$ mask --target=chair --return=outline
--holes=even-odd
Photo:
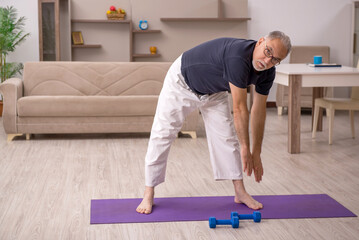
[[[327,46],[292,46],[291,52],[289,56],[289,63],[309,63],[313,62],[313,57],[316,55],[321,55],[323,58],[323,62],[329,63],[330,59],[330,48]],[[276,103],[277,107],[278,115],[283,115],[283,108],[288,107],[288,87],[278,84],[276,94]],[[302,88],[301,95],[301,108],[312,108],[313,104],[312,95],[313,88],[309,87],[304,87],[306,88]],[[333,96],[333,88],[325,88],[325,96],[329,97]]]
[[[354,111],[359,109],[359,87],[352,87],[351,92],[351,98],[319,98],[315,99],[315,105],[314,114],[313,127],[312,138],[315,138],[316,136],[317,125],[319,113],[320,108],[325,108],[327,112],[327,115],[329,123],[329,144],[332,144],[333,125],[335,110],[349,110],[351,125],[352,138],[355,138],[354,119]],[[357,67],[359,69],[359,61]]]

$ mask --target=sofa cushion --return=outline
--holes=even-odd
[[[18,117],[57,117],[62,116],[75,117],[88,116],[86,117],[97,116],[153,116],[155,113],[157,104],[158,96],[152,95],[146,96],[34,96],[24,97],[19,99],[17,105]]]
[[[172,63],[168,62],[84,62],[45,61],[41,62],[29,62],[25,63],[23,76],[24,82],[24,96],[46,96],[50,95],[55,96],[121,96],[144,95],[159,95],[167,72]]]

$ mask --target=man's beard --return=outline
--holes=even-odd
[[[267,66],[265,62],[261,60],[253,60],[252,63],[253,66],[256,71],[263,71],[267,69]],[[256,64],[256,61],[261,63],[264,67],[262,68],[258,68]]]

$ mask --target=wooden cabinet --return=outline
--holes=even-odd
[[[352,4],[352,10],[353,14],[352,18],[352,26],[351,30],[353,38],[352,37],[353,44],[351,44],[352,48],[352,54],[353,52],[352,59],[352,66],[355,67],[356,67],[359,60],[359,1],[354,1]]]
[[[39,18],[39,45],[40,61],[50,61],[71,60],[71,49],[68,43],[70,39],[70,4],[69,0],[38,0]]]

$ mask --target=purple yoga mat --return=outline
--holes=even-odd
[[[91,200],[91,224],[131,223],[154,222],[187,221],[201,221],[208,220],[212,216],[218,219],[229,219],[232,211],[236,211],[240,214],[250,214],[254,212],[243,204],[237,204],[233,202],[234,196],[220,196],[218,197],[188,197],[166,198],[156,198],[152,214],[146,215],[137,213],[135,210],[142,199],[113,199]],[[355,217],[357,216],[332,198],[325,194],[315,194],[311,195],[276,195],[252,196],[258,201],[264,204],[264,208],[260,210],[263,219],[313,218],[348,217]]]

